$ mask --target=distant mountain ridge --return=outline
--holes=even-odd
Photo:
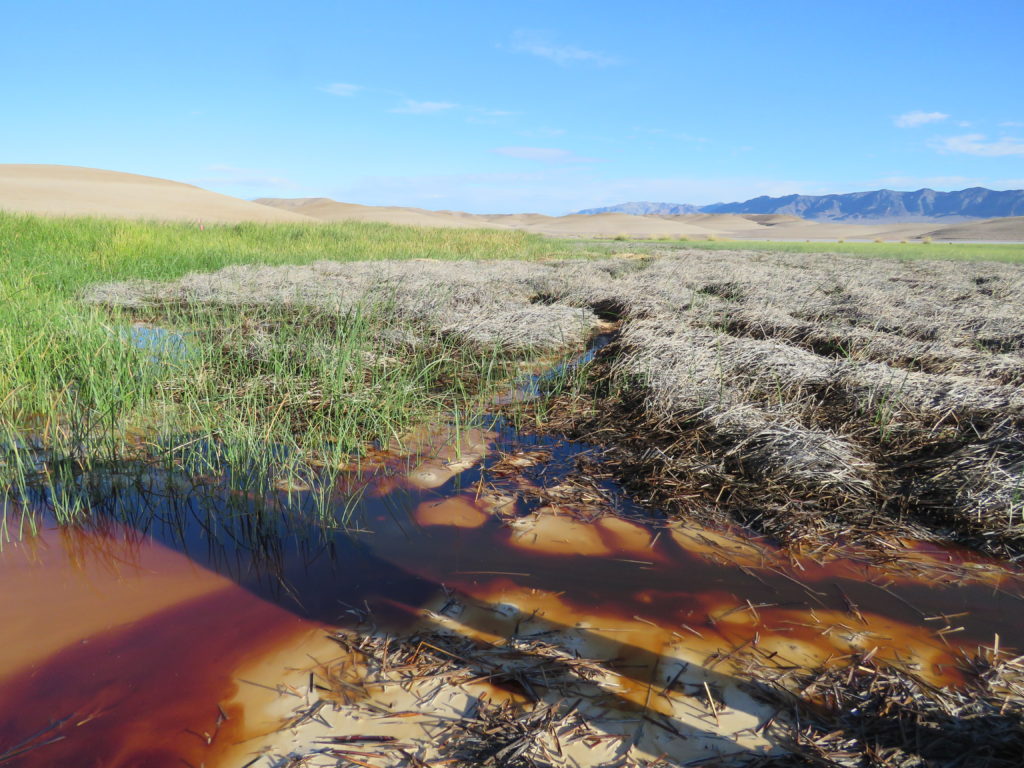
[[[902,192],[887,189],[843,194],[820,195],[791,195],[779,197],[762,196],[742,202],[722,203],[700,206],[686,204],[634,202],[601,208],[586,209],[578,213],[587,214],[620,212],[638,214],[671,215],[702,213],[761,214],[788,214],[811,220],[828,221],[884,220],[899,221],[984,219],[1017,216],[1024,216],[1024,190],[995,191],[980,187],[973,187],[959,191],[941,192],[930,189]]]
[[[575,213],[589,215],[607,213],[625,213],[635,215],[682,215],[697,214],[702,212],[701,207],[693,205],[651,202],[629,202],[614,206],[581,210]]]

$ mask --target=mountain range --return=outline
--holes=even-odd
[[[983,219],[1024,215],[1024,190],[995,191],[978,186],[958,191],[941,192],[930,189],[903,192],[886,189],[845,194],[815,195],[790,195],[779,197],[760,196],[743,202],[719,203],[702,206],[674,203],[630,202],[608,207],[580,210],[578,214],[627,213],[637,215],[685,215],[701,213],[766,214],[786,214],[817,221],[910,221]]]

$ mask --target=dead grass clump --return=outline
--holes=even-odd
[[[574,706],[565,702],[539,704],[530,710],[510,701],[494,704],[479,698],[466,718],[452,723],[443,733],[445,745],[444,752],[455,765],[470,768],[485,766],[496,768],[540,768],[559,764],[562,744],[600,735],[590,728]]]
[[[867,328],[801,320],[772,307],[758,309],[733,308],[729,310],[705,311],[707,325],[720,327],[730,335],[766,340],[773,339],[797,346],[822,356],[884,363],[895,368],[931,374],[951,374],[990,379],[998,383],[1018,386],[1024,382],[1024,357],[981,351],[976,348],[956,346],[948,341],[923,341]]]
[[[1024,430],[1007,422],[1001,422],[971,442],[945,455],[924,460],[914,466],[909,481],[911,488],[907,501],[918,515],[932,518],[972,533],[982,546],[991,549],[1006,549],[1018,557],[1024,549]]]
[[[865,526],[912,530],[923,536],[956,538],[994,552],[1020,551],[1006,522],[1018,519],[1019,479],[985,457],[1015,453],[988,444],[993,425],[1006,421],[1024,429],[1024,399],[1017,385],[1024,375],[1024,356],[1013,349],[1010,318],[1021,319],[1005,298],[1021,294],[1021,270],[985,264],[870,262],[836,256],[787,256],[715,252],[679,259],[665,258],[619,281],[622,326],[618,342],[606,351],[590,393],[598,404],[583,403],[578,416],[564,416],[559,423],[583,438],[596,434],[613,448],[622,479],[645,500],[681,513],[714,517],[725,513],[788,541],[829,531],[841,537]],[[981,456],[967,475],[953,468],[958,456]],[[959,479],[957,485],[929,482],[931,475]],[[995,336],[1005,341],[998,348],[985,340]]]
[[[320,262],[302,267],[233,266],[211,274],[194,273],[169,283],[134,282],[94,286],[84,293],[85,301],[140,311],[220,307],[241,308],[271,308],[300,316],[314,314],[340,316],[357,311],[383,313],[411,327],[419,327],[425,339],[440,336],[476,346],[510,351],[549,350],[582,344],[598,321],[586,304],[607,297],[600,288],[614,277],[594,268],[582,274],[573,262],[557,265],[511,262],[466,263],[419,260],[398,262]],[[534,301],[540,293],[551,297],[549,302]],[[639,268],[631,264],[620,268],[629,272]]]
[[[809,764],[863,768],[1009,768],[1024,763],[1024,670],[1020,659],[996,658],[988,649],[963,662],[964,685],[956,688],[936,688],[908,670],[873,662],[869,658],[852,660],[848,665],[806,674],[753,668],[754,676],[775,689],[788,718],[778,721],[788,750]],[[793,765],[792,757],[784,757],[775,764]]]

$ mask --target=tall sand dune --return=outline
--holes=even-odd
[[[299,198],[295,199],[261,198],[254,201],[271,209],[292,212],[323,221],[359,221],[380,222],[413,226],[463,228],[493,228],[500,225],[488,222],[485,218],[466,213],[446,211],[431,211],[423,209],[391,206],[368,206],[339,202],[326,198]]]
[[[200,221],[214,223],[261,222],[311,222],[310,218],[299,213],[269,207],[208,191],[191,185],[153,177],[73,166],[0,164],[0,210],[52,216],[92,216],[136,219]]]
[[[1024,241],[1024,217],[1006,217],[959,223],[954,225],[933,230],[925,234],[935,239],[950,240],[995,241]]]

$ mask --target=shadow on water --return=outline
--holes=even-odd
[[[556,486],[591,446],[521,436],[497,420],[493,425],[496,453],[435,489],[423,489],[410,482],[410,465],[398,460],[338,475],[326,491],[251,493],[228,472],[212,476],[125,462],[81,474],[58,490],[65,496],[76,495],[90,512],[79,528],[92,544],[74,555],[82,560],[113,558],[121,568],[153,541],[245,589],[245,593],[212,589],[165,612],[56,654],[7,679],[0,694],[0,753],[49,725],[58,712],[88,706],[99,656],[124,659],[116,696],[102,703],[103,711],[122,710],[124,728],[182,728],[173,718],[145,724],[145,705],[133,698],[135,690],[171,687],[174,669],[159,667],[161,653],[181,664],[203,665],[195,654],[180,658],[184,645],[207,645],[214,659],[237,658],[241,646],[257,653],[276,633],[251,595],[278,606],[273,621],[289,626],[289,615],[327,626],[354,626],[367,615],[394,632],[423,620],[420,609],[450,591],[499,610],[525,595],[538,596],[548,628],[619,659],[613,668],[630,688],[665,687],[682,667],[667,647],[672,644],[708,658],[754,642],[769,656],[797,665],[881,646],[890,657],[913,656],[937,682],[957,682],[952,664],[957,648],[991,641],[995,632],[1015,645],[1023,622],[1019,594],[985,579],[963,584],[899,577],[850,561],[794,567],[772,555],[739,562],[693,550],[686,540],[604,486],[618,513],[634,523],[569,522],[553,532],[516,481],[491,471],[504,453],[545,449],[551,460],[523,471],[528,482]],[[141,763],[130,761],[110,746],[125,735],[107,717],[104,728],[77,728],[65,744],[29,751],[10,764],[45,765],[57,755],[105,755],[103,765],[163,765],[153,752]],[[424,523],[425,511],[455,501],[461,510],[480,510],[472,525]],[[653,725],[673,738],[723,738],[714,728],[664,718]],[[484,508],[478,493],[485,484],[517,498],[500,516]],[[715,689],[736,689],[737,679],[707,663],[695,671]],[[960,615],[956,643],[934,634],[934,618]],[[44,518],[51,501],[48,490],[36,490],[24,502]],[[209,689],[200,689],[179,707],[194,711],[209,706]],[[728,702],[763,720],[765,714],[745,695]],[[467,636],[492,630],[491,621],[468,619]],[[618,697],[620,707],[637,710],[637,702]],[[169,746],[167,765],[180,763]],[[95,543],[120,539],[111,550]]]

